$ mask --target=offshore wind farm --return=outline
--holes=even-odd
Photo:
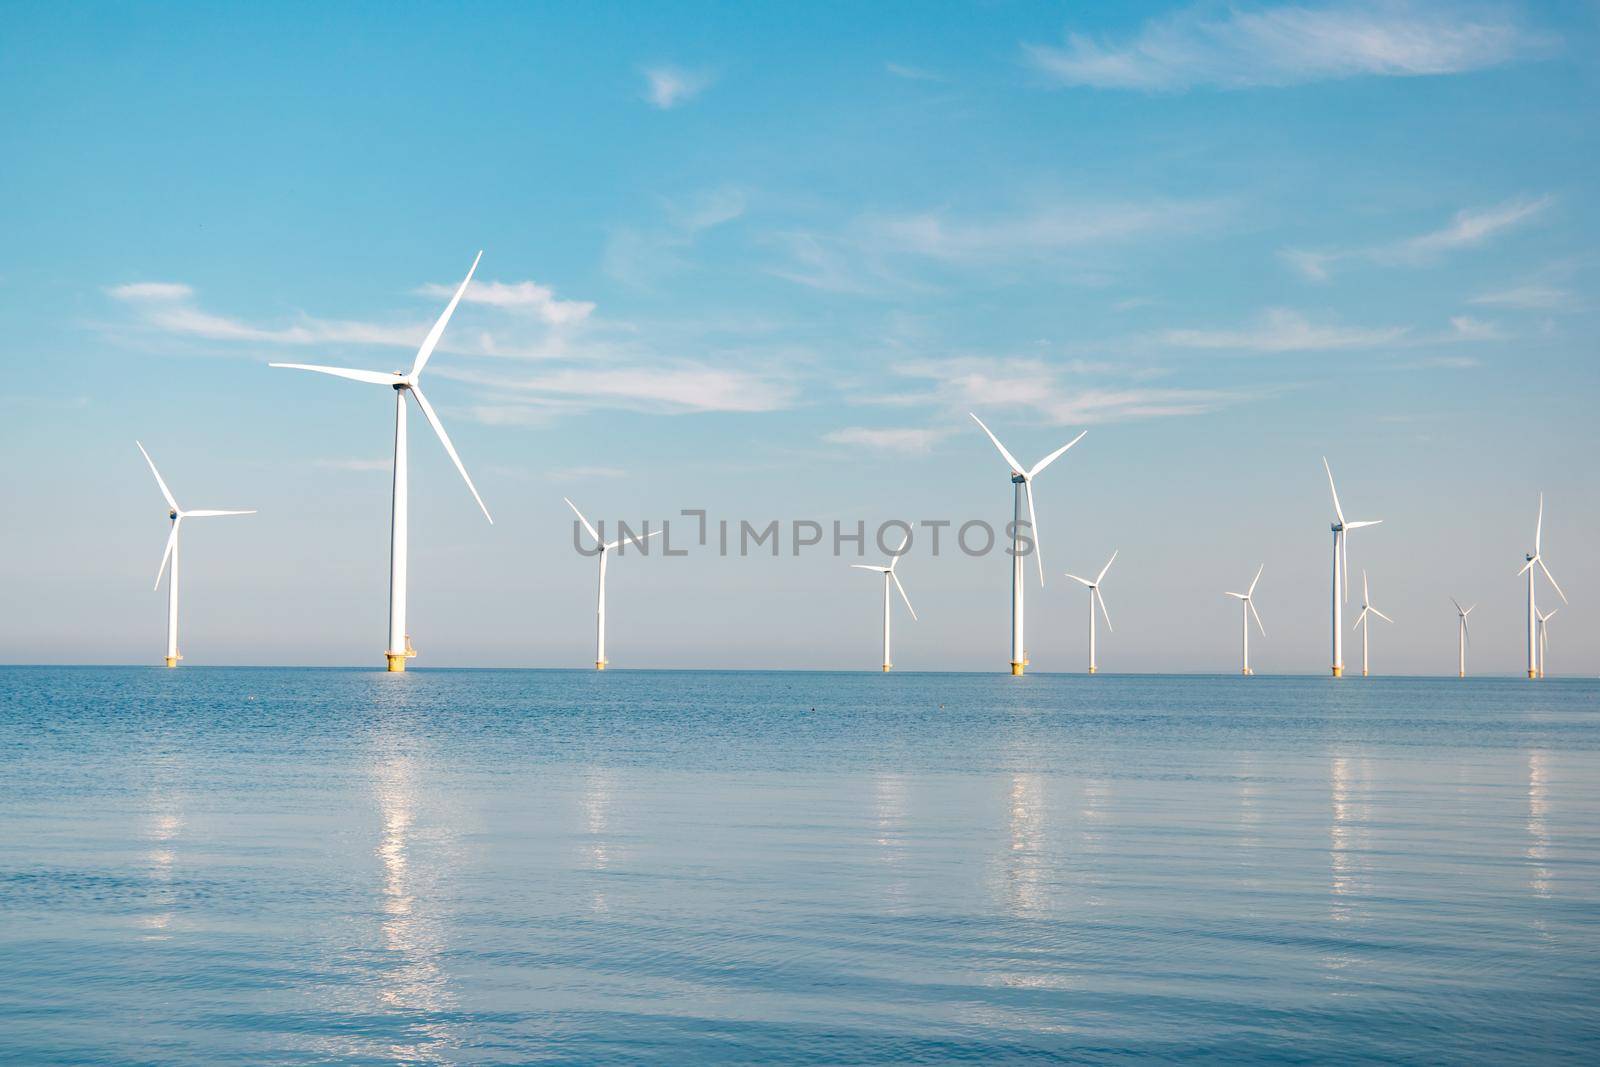
[[[9,488],[0,536],[0,1062],[30,1064],[1589,1063],[1600,1046],[1600,553],[1600,419],[1600,199],[1600,10],[1508,0],[1249,0],[1243,3],[660,6],[345,4],[306,10],[180,3],[71,6],[16,0],[3,39],[0,452]]]

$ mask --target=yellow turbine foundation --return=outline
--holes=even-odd
[[[386,652],[387,668],[388,672],[404,672],[406,669],[406,661],[408,657],[406,653],[402,653]]]
[[[882,665],[882,671],[887,672],[891,671],[892,665],[887,663]]]
[[[1332,677],[1341,677],[1344,669],[1340,666],[1332,666]]]
[[[1531,680],[1537,677],[1535,670],[1530,668],[1527,673],[1527,677]]]
[[[1097,667],[1092,666],[1088,668],[1088,674],[1093,674],[1097,673]]]
[[[1254,673],[1252,669],[1248,668],[1243,668],[1241,673],[1245,676],[1250,676]]]
[[[602,671],[606,669],[607,661],[595,661],[595,669],[598,671]]]
[[[164,660],[165,666],[168,668],[175,668],[178,663],[179,657],[175,656],[167,656]]]
[[[1019,676],[1023,674],[1024,670],[1025,662],[1018,662],[1014,661],[1010,663],[1011,669],[1011,674],[1014,676]]]

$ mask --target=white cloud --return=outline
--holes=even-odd
[[[1573,301],[1573,294],[1567,290],[1536,284],[1530,284],[1479,294],[1468,301],[1475,305],[1502,307],[1525,310],[1552,310],[1570,307]]]
[[[1481,246],[1496,236],[1532,221],[1552,205],[1553,197],[1545,195],[1537,197],[1518,197],[1487,208],[1464,209],[1457,212],[1448,224],[1436,230],[1388,243],[1343,250],[1284,249],[1278,254],[1308,280],[1320,282],[1327,280],[1337,262],[1357,259],[1381,264],[1418,266],[1434,262],[1446,253]]]
[[[1063,46],[1024,45],[1024,59],[1053,81],[1068,86],[1150,91],[1179,91],[1197,87],[1232,89],[1288,85],[1361,76],[1419,76],[1452,74],[1493,67],[1541,51],[1545,43],[1502,8],[1464,9],[1454,4],[1358,1],[1313,6],[1289,5],[1257,8],[1202,6],[1147,20],[1129,40],[1108,43],[1072,32]]]
[[[1172,346],[1201,349],[1226,349],[1262,353],[1368,348],[1399,342],[1408,331],[1403,327],[1363,328],[1313,323],[1300,313],[1280,308],[1266,311],[1250,326],[1239,329],[1170,329],[1161,334],[1161,341]]]
[[[949,434],[948,430],[908,428],[880,428],[850,427],[824,434],[823,440],[828,443],[849,446],[858,446],[904,454],[923,454],[929,452],[934,444]]]
[[[708,88],[713,79],[706,72],[696,72],[670,65],[658,65],[644,69],[642,73],[646,80],[645,99],[653,106],[661,110],[667,110],[689,101]]]
[[[969,262],[1043,254],[1160,233],[1189,232],[1215,221],[1221,210],[1217,203],[1160,200],[1141,203],[1056,202],[1008,215],[963,218],[948,212],[928,212],[908,215],[867,217],[859,226],[864,240],[873,246],[940,260]]]
[[[936,403],[951,411],[1019,409],[1056,424],[1082,425],[1164,417],[1191,416],[1215,411],[1252,398],[1255,394],[1248,391],[1177,387],[1157,388],[1116,384],[1084,385],[1062,380],[1067,369],[1037,359],[967,357],[909,362],[893,368],[901,376],[932,381],[933,394],[916,399]]]
[[[172,301],[192,298],[194,290],[190,286],[180,283],[150,282],[138,282],[112,287],[106,291],[116,299],[126,301]]]
[[[514,283],[474,281],[463,296],[463,303],[484,305],[504,309],[529,312],[550,326],[569,326],[585,321],[596,308],[593,302],[556,299],[551,288],[532,281],[523,281]],[[424,294],[448,299],[454,294],[456,286],[431,283],[418,290]]]
[[[1477,341],[1500,340],[1506,338],[1496,324],[1483,321],[1467,316],[1456,316],[1449,319],[1451,331],[1449,339],[1463,341]]]
[[[690,268],[689,252],[702,234],[742,217],[747,209],[747,196],[743,190],[732,187],[721,187],[702,192],[684,201],[670,201],[665,205],[667,220],[663,225],[651,228],[618,227],[609,234],[603,258],[604,269],[610,277],[636,288],[649,289],[662,278]]]
[[[793,393],[788,385],[748,371],[720,369],[693,362],[670,365],[563,368],[523,379],[488,379],[457,371],[442,372],[444,376],[471,383],[493,385],[497,401],[473,409],[481,422],[516,422],[539,417],[554,411],[583,411],[603,408],[665,414],[724,412],[766,412],[786,407]]]
[[[895,76],[907,80],[936,82],[945,80],[941,75],[925,69],[890,61],[885,64],[886,71]]]

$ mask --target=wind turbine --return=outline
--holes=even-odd
[[[1366,571],[1363,571],[1363,594],[1362,609],[1352,628],[1359,627],[1362,631],[1362,677],[1368,676],[1368,633],[1370,626],[1370,616],[1375,616],[1393,624],[1393,620],[1371,605]]]
[[[482,254],[480,250],[468,274],[420,346],[410,371],[390,373],[315,365],[275,363],[271,367],[306,370],[393,388],[395,399],[395,419],[391,543],[391,569],[388,646],[385,653],[389,672],[404,672],[407,659],[415,656],[406,626],[408,531],[407,423],[406,395],[412,395],[491,525],[493,521],[435,411],[420,388],[420,376],[472,278]]]
[[[1328,462],[1324,456],[1323,460],[1330,487],[1336,518],[1331,527],[1334,537],[1333,552],[1332,605],[1332,673],[1334,677],[1341,677],[1344,671],[1342,632],[1342,604],[1349,597],[1347,534],[1359,528],[1381,524],[1382,520],[1368,520],[1347,522],[1344,517]]]
[[[181,509],[141,442],[135,442],[147,462],[169,508],[168,517],[172,524],[154,587],[158,588],[170,560],[171,571],[168,577],[168,611],[165,667],[174,668],[182,658],[178,648],[179,542],[180,523],[186,518],[195,518],[255,514],[255,509],[241,510]]]
[[[1547,622],[1561,609],[1557,608],[1547,613],[1538,613],[1538,643],[1539,647],[1538,668],[1538,675],[1541,679],[1545,677],[1547,652]]]
[[[1253,592],[1264,570],[1264,563],[1258,569],[1258,573],[1249,585],[1246,593],[1228,592],[1224,595],[1241,600],[1242,618],[1242,675],[1249,676],[1254,674],[1249,665],[1249,621],[1253,615],[1259,630],[1264,638],[1264,628],[1253,604]]]
[[[1085,586],[1089,591],[1089,659],[1088,674],[1097,673],[1096,650],[1096,617],[1095,610],[1097,602],[1101,613],[1105,616],[1108,632],[1113,630],[1100,588],[1100,583],[1116,558],[1119,550],[1114,550],[1113,554],[1093,581],[1068,573],[1064,576],[1074,580]]]
[[[1556,582],[1542,559],[1541,546],[1543,498],[1542,492],[1539,497],[1538,519],[1536,524],[1535,545],[1533,552],[1527,555],[1525,565],[1518,573],[1527,573],[1527,592],[1528,678],[1533,679],[1541,675],[1537,643],[1538,615],[1535,596],[1535,580],[1534,565],[1538,566],[1564,603],[1568,602],[1564,593]]]
[[[622,538],[606,543],[599,533],[570,499],[563,497],[565,501],[575,514],[598,546],[599,567],[597,609],[597,640],[595,662],[596,670],[604,670],[607,665],[605,642],[605,589],[608,554],[622,545]],[[643,549],[645,540],[663,531],[657,530],[645,533],[642,537],[631,535],[627,538]]]
[[[1085,430],[1067,444],[1046,456],[1030,469],[1025,469],[976,415],[969,413],[990,439],[1009,465],[1014,492],[1014,508],[1012,552],[1012,648],[1010,665],[1012,676],[1022,675],[1027,662],[1024,638],[1024,565],[1021,545],[1022,509],[1025,496],[1027,505],[1031,550],[1038,563],[1041,587],[1045,583],[1031,480],[1085,436]]]
[[[883,575],[883,648],[882,671],[887,672],[892,669],[891,646],[891,600],[889,591],[891,581],[900,594],[915,621],[917,616],[895,571],[898,560],[908,544],[910,539],[908,535],[887,566],[852,564],[852,568],[878,572]]]
[[[1458,677],[1465,678],[1466,648],[1469,638],[1467,617],[1476,605],[1463,609],[1458,601],[1454,597],[1450,598],[1458,613],[1459,620],[1458,635]]]

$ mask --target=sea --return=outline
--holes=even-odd
[[[624,1063],[1600,1063],[1600,683],[1584,680],[1116,676],[648,671],[234,669],[0,667],[0,1062],[21,1064]]]

